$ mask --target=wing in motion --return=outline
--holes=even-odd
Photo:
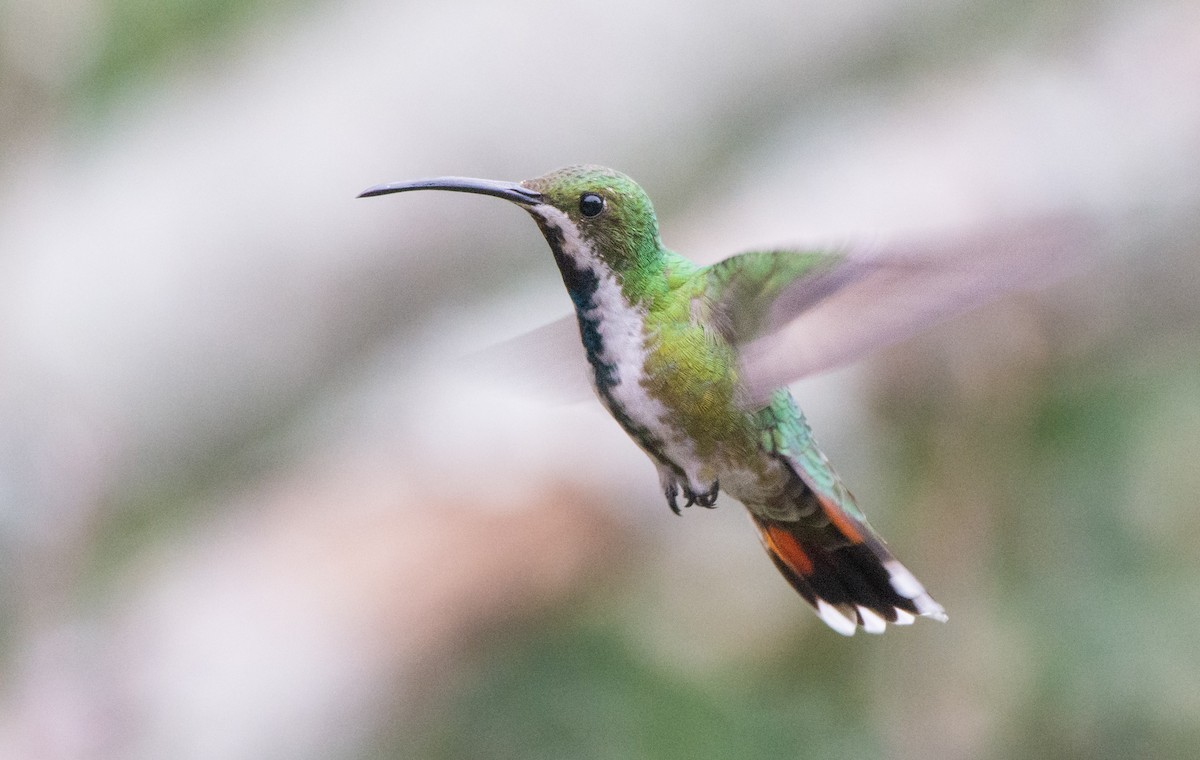
[[[902,340],[935,323],[977,308],[1011,291],[1045,286],[1072,271],[1087,252],[1091,231],[1080,219],[1056,218],[1005,228],[980,231],[932,244],[884,247],[835,255],[832,266],[813,268],[773,294],[767,288],[759,299],[722,306],[727,311],[745,309],[758,317],[740,320],[742,325],[754,327],[731,336],[740,349],[743,378],[754,400],[764,399],[771,391],[803,377],[844,366],[877,349]],[[773,254],[779,256],[799,256],[805,254]],[[733,257],[727,267],[743,257]]]

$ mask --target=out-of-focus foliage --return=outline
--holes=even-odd
[[[253,2],[234,2],[230,0],[157,0],[151,3],[144,0],[108,0],[102,6],[98,49],[93,63],[78,86],[77,96],[90,100],[106,96],[131,80],[139,81],[158,68],[171,65],[172,60],[197,54],[195,47],[206,42],[212,44],[233,35],[239,28],[249,23],[271,23],[262,18],[263,11],[274,6],[291,4],[268,0]]]
[[[523,638],[518,645],[497,645],[473,682],[428,730],[429,738],[397,747],[396,756],[439,758],[628,758],[822,757],[851,758],[880,754],[882,742],[870,719],[869,682],[841,676],[857,671],[855,661],[870,645],[790,640],[787,648],[805,646],[806,658],[797,658],[792,651],[759,652],[738,667],[701,674],[680,673],[653,662],[626,641],[619,628],[577,621],[550,623]],[[819,667],[812,667],[809,657],[821,659]]]
[[[1190,2],[825,1],[696,4],[685,11],[637,2],[351,3],[112,0],[105,4],[19,2],[0,7],[0,702],[0,758],[780,758],[1192,758],[1200,745],[1199,562],[1200,238],[1195,178],[1200,175],[1200,15]],[[599,410],[517,400],[452,356],[549,320],[568,308],[544,244],[521,214],[483,199],[407,197],[396,203],[354,201],[366,185],[433,173],[517,178],[581,161],[613,164],[640,179],[656,200],[666,243],[706,260],[755,246],[832,241],[1068,209],[1103,219],[1114,231],[1093,268],[1040,293],[1017,295],[796,392],[823,442],[876,525],[947,610],[951,620],[845,640],[825,629],[777,575],[733,502],[675,519],[662,503],[652,466]]]
[[[137,87],[153,88],[164,74],[194,65],[195,61],[227,55],[245,26],[276,23],[287,16],[281,11],[304,6],[302,2],[271,0],[232,2],[225,0],[109,0],[94,3],[68,2],[46,4],[15,2],[0,9],[0,22],[4,23],[6,34],[0,36],[0,96],[5,100],[6,112],[0,119],[0,134],[65,126],[55,121],[87,122],[109,112],[114,99]]]

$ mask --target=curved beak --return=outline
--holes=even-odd
[[[542,202],[543,196],[539,193],[524,187],[517,183],[461,177],[440,177],[412,181],[377,185],[362,192],[357,197],[361,198],[415,190],[438,190],[473,193],[494,196],[524,205],[535,205]]]

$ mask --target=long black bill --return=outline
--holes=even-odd
[[[358,198],[415,190],[439,190],[474,193],[499,197],[522,205],[535,205],[542,202],[542,195],[517,183],[460,177],[440,177],[435,178],[379,185],[370,188],[359,194]]]

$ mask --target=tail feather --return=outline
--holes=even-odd
[[[776,391],[769,404],[757,412],[756,422],[762,426],[764,452],[776,459],[786,477],[779,490],[746,503],[768,553],[787,580],[817,611],[818,615],[836,631],[850,636],[859,626],[871,633],[882,633],[887,624],[910,625],[918,615],[945,621],[945,611],[906,568],[890,553],[882,539],[874,532],[812,436],[811,429],[788,391]]]
[[[838,520],[831,520],[826,528],[837,532],[832,542],[825,531],[814,531],[811,525],[775,520],[751,514],[768,553],[781,573],[831,628],[844,635],[851,635],[861,626],[867,633],[883,633],[887,623],[903,625],[911,624],[917,615],[945,621],[944,609],[933,600],[918,581],[890,552],[868,525],[839,510]],[[843,530],[843,523],[848,524],[854,531]]]

